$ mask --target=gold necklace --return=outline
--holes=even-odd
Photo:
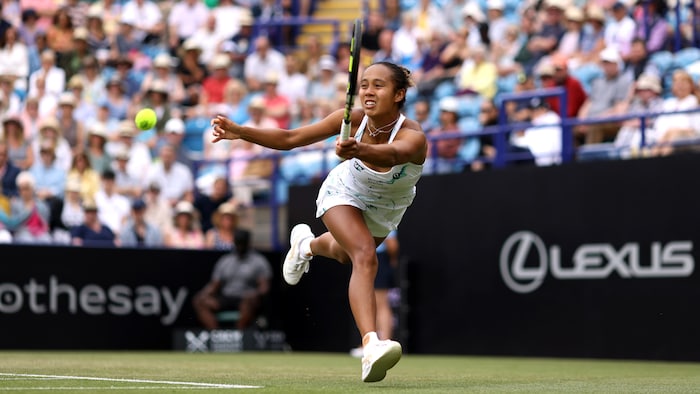
[[[375,137],[383,133],[388,133],[392,131],[394,123],[395,125],[399,119],[399,117],[398,116],[395,120],[381,127],[376,128],[371,125],[370,124],[368,120],[367,125],[367,129],[371,137]]]

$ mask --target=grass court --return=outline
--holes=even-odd
[[[382,382],[368,384],[360,382],[360,361],[347,355],[334,353],[242,353],[194,354],[179,352],[60,352],[0,351],[0,392],[132,392],[165,393],[192,391],[211,393],[251,392],[258,393],[369,393],[551,393],[555,392],[622,393],[683,393],[700,392],[700,363],[481,357],[405,355]]]

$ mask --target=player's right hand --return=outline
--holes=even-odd
[[[222,115],[218,115],[211,120],[212,132],[213,138],[212,142],[215,143],[221,140],[226,139],[234,140],[241,138],[237,131],[238,125],[229,119]]]

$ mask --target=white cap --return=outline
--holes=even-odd
[[[173,65],[173,61],[170,55],[166,53],[160,53],[154,58],[153,62],[153,66],[156,67],[170,67]]]
[[[462,17],[472,17],[476,21],[480,23],[485,21],[485,17],[479,6],[476,2],[469,1],[462,9]]]
[[[164,131],[167,133],[183,134],[185,130],[185,125],[183,121],[181,119],[177,118],[170,118],[166,123],[164,127]]]
[[[441,111],[457,113],[459,109],[459,103],[457,98],[452,96],[446,96],[448,97],[443,97],[439,102],[439,108]]]
[[[499,10],[503,11],[505,7],[504,1],[502,0],[488,0],[487,3],[487,9],[489,10],[493,9],[495,10]]]
[[[319,61],[319,68],[322,70],[331,70],[331,71],[335,70],[336,66],[336,64],[335,60],[332,56],[328,55],[322,55]]]
[[[618,51],[614,48],[610,47],[607,47],[601,51],[599,57],[601,61],[615,63],[619,65],[621,63],[622,59]]]

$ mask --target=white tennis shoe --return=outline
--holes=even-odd
[[[402,347],[398,342],[390,340],[381,340],[368,343],[364,348],[364,356],[362,359],[362,382],[374,382],[381,381],[386,375],[387,370],[391,369],[400,360],[402,353]]]
[[[296,285],[300,280],[303,274],[309,271],[310,256],[308,259],[301,256],[300,251],[300,246],[302,241],[308,238],[313,238],[314,236],[309,226],[305,224],[298,224],[291,230],[290,241],[291,246],[286,256],[283,266],[283,276],[286,282],[291,285]]]

